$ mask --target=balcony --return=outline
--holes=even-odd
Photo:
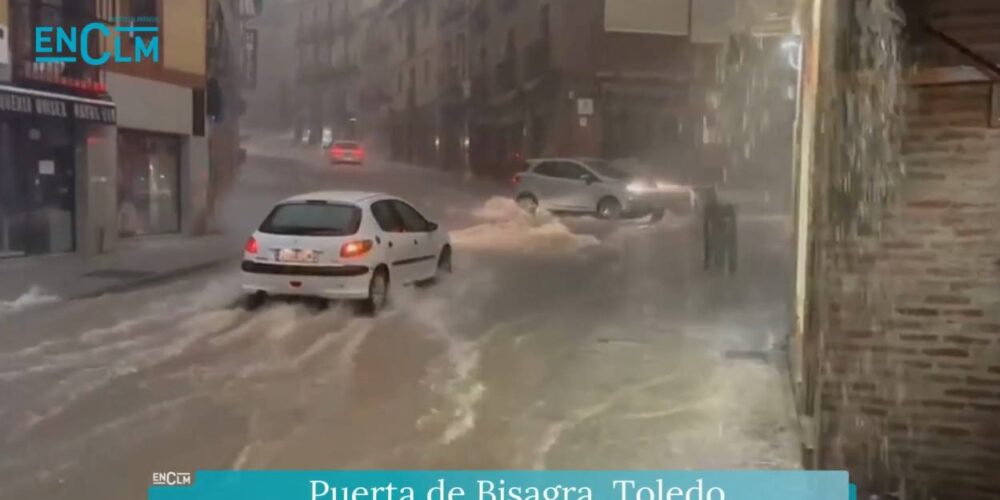
[[[459,73],[459,66],[453,66],[442,71],[439,76],[441,89],[440,96],[443,100],[453,102],[460,102],[465,100],[465,92],[463,83]]]
[[[440,14],[439,22],[442,26],[460,22],[464,20],[467,12],[467,0],[448,0],[444,6]]]
[[[472,25],[475,31],[480,33],[484,32],[488,29],[490,22],[489,4],[487,0],[482,0],[473,8],[472,15]]]
[[[518,0],[497,0],[499,10],[502,12],[507,13],[513,10],[516,5]]]
[[[532,80],[545,77],[549,72],[551,68],[551,60],[550,45],[547,39],[541,39],[524,48],[525,58],[524,76],[526,80]]]
[[[34,49],[33,28],[17,26],[11,33],[10,47],[12,51],[12,76],[15,82],[28,86],[50,87],[54,89],[69,89],[83,93],[96,94],[106,93],[106,87],[104,83],[104,71],[102,67],[89,65],[75,57],[65,54],[45,54],[52,56],[67,56],[66,61],[36,62]],[[30,4],[12,3],[11,8],[15,16],[28,15],[24,11],[30,8]],[[80,29],[93,20],[80,20],[78,21],[65,21],[60,25],[68,30],[74,26]],[[105,43],[98,33],[92,33],[92,38],[86,41],[90,47],[102,47]]]
[[[366,41],[362,53],[365,58],[371,60],[387,57],[394,48],[392,44],[383,38],[379,38]]]
[[[470,99],[473,103],[480,104],[484,104],[490,97],[489,79],[486,75],[482,75],[473,78],[470,83]]]
[[[517,76],[517,65],[515,59],[508,56],[501,61],[495,68],[495,82],[497,89],[501,92],[507,92],[512,90],[516,87],[518,79]]]

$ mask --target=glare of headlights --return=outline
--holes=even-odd
[[[655,184],[655,190],[659,192],[666,193],[688,193],[692,190],[690,187],[665,181],[657,181]]]
[[[644,193],[650,190],[650,187],[640,182],[633,182],[628,184],[626,188],[629,192],[634,193]]]

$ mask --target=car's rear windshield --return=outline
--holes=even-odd
[[[358,143],[354,142],[335,142],[333,147],[350,150],[359,149]]]
[[[615,179],[628,179],[631,175],[609,164],[608,162],[600,160],[587,160],[585,163],[599,174],[604,177]]]
[[[316,236],[346,236],[355,234],[359,228],[361,220],[361,208],[351,205],[320,202],[297,202],[278,205],[265,220],[259,229],[262,233],[285,235]]]

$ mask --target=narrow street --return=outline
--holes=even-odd
[[[238,262],[128,293],[57,303],[34,315],[30,308],[3,316],[0,330],[0,499],[142,498],[152,471],[209,469],[356,468],[615,468],[797,468],[800,463],[778,340],[786,336],[790,249],[783,219],[749,214],[741,220],[741,268],[736,277],[704,273],[697,220],[686,214],[669,215],[658,223],[525,216],[502,188],[456,174],[374,161],[364,167],[329,166],[319,155],[257,145],[219,219],[237,247],[274,202],[292,194],[327,189],[383,190],[406,198],[450,230],[456,250],[455,275],[434,287],[394,290],[392,307],[377,319],[356,316],[346,305],[318,311],[299,305],[274,304],[253,313],[232,306],[239,295]]]

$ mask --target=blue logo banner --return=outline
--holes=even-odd
[[[853,491],[846,472],[828,471],[488,471],[198,471],[190,480],[182,473],[154,473],[154,485],[149,488],[149,500],[563,500],[849,500]]]

